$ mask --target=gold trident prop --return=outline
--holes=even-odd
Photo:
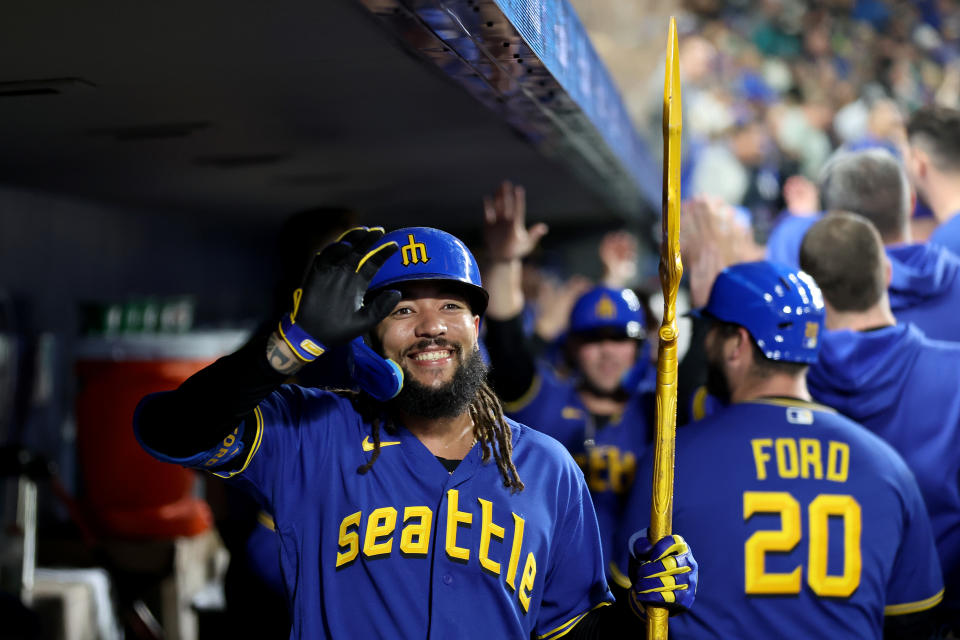
[[[654,542],[671,533],[678,381],[676,303],[678,288],[683,271],[679,242],[680,186],[681,104],[678,42],[676,20],[672,16],[669,25],[664,92],[663,123],[663,180],[662,235],[659,270],[664,302],[663,318],[659,332],[656,398],[657,420],[654,458],[651,520],[649,539]],[[666,640],[668,636],[668,610],[658,607],[648,607],[647,638],[651,640]]]

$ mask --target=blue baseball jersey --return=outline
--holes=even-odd
[[[416,437],[400,425],[394,433],[381,432],[381,456],[365,475],[357,470],[372,458],[372,428],[343,396],[320,390],[284,385],[256,408],[257,431],[241,471],[231,479],[251,489],[273,516],[280,545],[280,563],[291,606],[294,638],[557,638],[567,632],[590,610],[613,600],[604,577],[596,520],[583,476],[567,452],[551,438],[511,421],[514,464],[527,488],[515,494],[505,487],[495,462],[481,462],[478,444],[451,474]]]
[[[889,445],[848,419],[823,406],[798,401],[770,400],[735,405],[677,431],[673,530],[682,534],[694,549],[701,569],[696,603],[687,614],[670,619],[670,638],[859,638],[882,638],[884,615],[908,613],[936,606],[944,591],[928,517],[911,472]],[[643,457],[626,523],[641,527],[649,518],[652,456]]]
[[[949,250],[955,255],[960,256],[960,210],[950,218],[935,229],[930,238],[930,243],[939,245]]]
[[[517,401],[505,404],[505,411],[516,420],[533,426],[560,442],[571,454],[582,470],[592,497],[600,529],[604,557],[608,563],[612,557],[614,536],[620,525],[628,494],[634,480],[637,462],[646,450],[651,439],[648,417],[652,413],[651,395],[641,392],[630,397],[622,414],[615,416],[605,425],[599,428],[579,397],[574,380],[559,378],[546,367],[540,367],[530,390]]]
[[[889,291],[890,304],[896,319],[902,323],[911,322],[919,327],[928,338],[939,340],[960,341],[960,324],[957,320],[957,311],[960,307],[960,257],[937,245],[911,244],[905,245],[887,246],[886,251],[892,267],[892,275]]]
[[[945,605],[954,610],[953,617],[960,618],[960,441],[960,344],[929,340],[913,324],[899,325],[867,332],[827,331],[821,334],[821,348],[818,360],[808,372],[808,383],[812,396],[861,424],[890,444],[900,453],[915,475],[929,513],[946,583]]]

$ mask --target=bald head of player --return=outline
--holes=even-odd
[[[801,245],[800,260],[802,269],[813,277],[823,293],[826,311],[826,328],[832,330],[847,329],[860,331],[895,324],[887,290],[891,277],[891,264],[885,253],[879,232],[865,217],[847,212],[832,212],[808,229]]]
[[[861,215],[874,225],[885,245],[911,242],[911,235],[909,223],[912,206],[912,194],[907,176],[899,161],[886,149],[873,148],[854,152],[840,150],[829,159],[821,171],[819,185],[822,205],[826,211],[848,211]]]

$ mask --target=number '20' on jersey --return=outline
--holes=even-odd
[[[821,405],[785,400],[768,400],[733,405],[714,416],[677,430],[673,529],[683,535],[695,550],[702,569],[696,604],[688,614],[671,619],[671,638],[773,638],[787,633],[791,638],[882,638],[884,615],[911,613],[935,606],[943,596],[942,579],[928,517],[914,478],[898,454],[884,442],[860,426]],[[640,465],[624,531],[645,522],[649,514],[652,459],[647,455]]]

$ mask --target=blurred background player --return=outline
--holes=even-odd
[[[820,293],[809,275],[766,261],[738,264],[725,269],[714,282],[707,306],[698,312],[712,323],[705,339],[712,393],[732,403],[708,418],[678,430],[673,523],[697,549],[698,559],[709,571],[699,588],[696,609],[671,623],[671,638],[822,638],[927,638],[935,627],[928,610],[941,600],[944,588],[928,517],[913,475],[896,452],[873,434],[827,407],[813,403],[804,381],[807,368],[817,357],[824,312]],[[641,460],[625,526],[646,521],[649,513],[652,460],[648,454]]]
[[[914,324],[897,322],[890,307],[887,289],[891,271],[878,233],[867,220],[854,214],[835,212],[816,223],[806,234],[801,249],[801,264],[822,288],[826,310],[826,331],[822,334],[820,354],[807,375],[812,397],[832,407],[871,430],[898,450],[915,475],[930,517],[944,575],[945,599],[938,611],[956,633],[960,619],[960,497],[957,483],[960,467],[960,344],[929,340]]]
[[[505,182],[494,197],[485,202],[484,232],[490,263],[485,277],[491,300],[487,312],[487,345],[491,359],[491,381],[509,416],[558,439],[571,453],[583,469],[597,513],[605,558],[611,558],[613,537],[620,521],[626,494],[634,479],[636,461],[650,441],[651,395],[642,391],[641,383],[650,364],[642,348],[645,337],[643,316],[637,296],[629,289],[598,286],[584,293],[572,307],[564,349],[572,375],[563,379],[545,362],[536,360],[522,326],[524,299],[521,283],[522,259],[530,253],[546,230],[541,224],[526,229],[524,189]],[[615,576],[622,587],[630,584],[620,576]]]
[[[861,215],[874,225],[883,241],[893,271],[888,293],[892,310],[899,321],[915,323],[929,338],[960,341],[960,324],[955,317],[960,305],[960,259],[946,249],[935,245],[913,243],[910,228],[911,194],[906,172],[890,153],[878,148],[853,152],[838,151],[824,166],[820,179],[820,194],[823,207],[829,211],[847,211]]]
[[[280,543],[284,582],[293,617],[291,637],[527,637],[599,638],[630,625],[643,628],[627,607],[603,607],[612,601],[604,576],[596,522],[582,475],[558,443],[503,417],[495,396],[485,383],[485,368],[478,350],[478,330],[487,301],[474,258],[460,241],[436,228],[404,228],[384,237],[382,229],[353,228],[319,254],[278,328],[191,377],[175,391],[147,396],[138,409],[134,425],[142,446],[161,460],[208,469],[245,487],[273,514]],[[670,538],[648,546],[639,541],[630,554],[650,553],[631,565],[631,602],[690,604],[696,589],[696,567],[683,540]],[[338,393],[282,384],[287,377],[322,356],[327,346],[350,342],[352,351],[359,335],[369,342],[361,350],[373,375],[356,379],[365,393]],[[386,390],[381,372],[390,372],[403,370],[403,386]]]
[[[908,166],[911,180],[919,195],[932,210],[939,224],[930,237],[930,242],[945,247],[960,257],[960,112],[956,108],[940,107],[924,107],[917,110],[911,117],[907,125],[910,145]]]

